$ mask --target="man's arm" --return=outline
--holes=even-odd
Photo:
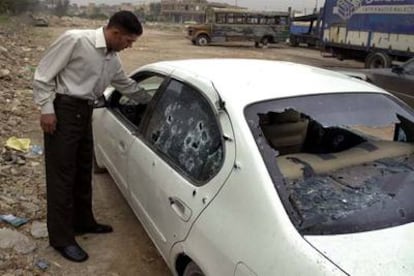
[[[58,73],[68,64],[77,41],[73,36],[66,32],[54,42],[46,52],[39,64],[34,75],[33,88],[33,94],[34,100],[41,108],[42,115],[40,121],[42,129],[47,133],[53,133],[56,125],[56,117],[54,114],[53,102],[56,88],[56,81],[55,79]]]
[[[127,76],[122,68],[122,66],[120,62],[119,57],[117,57],[118,61],[117,64],[116,73],[114,77],[111,82],[112,85],[120,92],[125,95],[130,94],[142,93],[146,90],[135,81]]]

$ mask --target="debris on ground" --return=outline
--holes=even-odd
[[[0,24],[0,90],[1,94],[0,101],[0,213],[1,217],[0,222],[0,275],[39,275],[39,269],[33,266],[38,253],[37,248],[47,246],[47,239],[44,232],[46,217],[46,190],[44,182],[42,147],[38,146],[42,140],[40,134],[38,121],[39,109],[33,102],[32,89],[32,80],[35,69],[40,58],[47,46],[36,41],[32,26],[22,24],[21,20],[12,18],[9,22]]]
[[[46,223],[37,221],[35,221],[32,223],[31,230],[31,235],[35,238],[37,239],[42,238],[47,238],[48,236],[47,226]]]
[[[6,214],[8,215],[0,215],[0,220],[6,222],[15,227],[18,227],[27,223],[28,221],[28,219],[26,218],[17,217],[11,214]]]
[[[13,249],[16,253],[27,254],[35,250],[36,246],[35,242],[23,234],[15,230],[10,229],[6,228],[0,228],[0,248],[3,249]]]
[[[5,146],[10,149],[16,150],[22,152],[26,152],[29,150],[30,146],[31,140],[27,138],[19,138],[12,136],[14,137],[10,137],[6,142],[6,144]]]
[[[43,260],[39,260],[36,262],[36,266],[43,271],[45,271],[49,268],[50,264],[47,261]]]

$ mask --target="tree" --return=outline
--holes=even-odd
[[[161,3],[159,2],[153,2],[155,3],[150,3],[150,11],[148,16],[147,14],[147,19],[151,21],[155,20],[159,20],[158,19],[161,13]]]
[[[24,12],[33,10],[39,3],[39,0],[0,0],[0,13],[20,14]]]
[[[55,0],[55,14],[60,17],[66,14],[67,14],[68,9],[70,2],[69,0]]]

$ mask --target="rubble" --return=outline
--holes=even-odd
[[[10,71],[6,69],[1,69],[0,72],[0,78],[6,80],[11,80],[10,73]]]
[[[92,28],[97,28],[104,25],[105,22],[102,20],[94,20],[76,17],[71,17],[65,16],[61,17],[53,16],[49,16],[48,18],[50,27],[51,26],[57,26],[62,27],[77,28],[86,26],[90,26]]]
[[[44,238],[48,237],[48,235],[46,223],[41,222],[37,221],[36,221],[32,223],[31,230],[31,235],[35,238]]]
[[[43,260],[40,260],[36,262],[36,266],[40,269],[44,271],[48,269],[50,265],[47,261]]]
[[[0,248],[3,249],[14,249],[17,253],[26,254],[30,253],[31,252],[36,249],[36,244],[30,239],[26,236],[15,230],[13,230],[5,228],[1,228],[0,231]]]
[[[44,230],[46,215],[46,191],[44,182],[43,159],[42,151],[37,147],[33,152],[31,147],[28,152],[19,151],[4,147],[10,137],[28,138],[39,144],[42,140],[37,122],[39,114],[38,107],[33,103],[31,87],[34,71],[41,56],[47,46],[34,41],[33,27],[21,24],[19,19],[13,19],[7,24],[0,24],[0,90],[1,94],[0,101],[0,215],[13,214],[22,218],[26,218],[34,223],[22,225],[17,228],[5,221],[0,220],[0,275],[33,275],[34,264],[38,246],[44,247],[47,243]]]

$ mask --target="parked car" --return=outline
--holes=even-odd
[[[413,58],[399,66],[395,66],[391,68],[379,69],[368,69],[364,70],[367,80],[372,83],[385,89],[398,97],[407,103],[412,107],[414,107],[414,58]]]
[[[94,111],[93,121],[95,157],[98,168],[107,169],[174,275],[414,275],[413,249],[414,235],[414,111],[386,91],[366,82],[337,73],[299,64],[275,61],[231,59],[207,59],[159,62],[141,67],[130,75],[148,91],[137,95],[122,95],[111,87],[106,91],[107,105]]]
[[[355,70],[334,70],[340,72],[349,76],[363,80],[374,84],[388,91],[404,101],[413,108],[414,106],[414,94],[413,90],[414,84],[414,58],[413,58],[400,65],[395,65],[390,68],[367,69]]]
[[[35,16],[31,14],[30,16],[32,20],[32,24],[37,27],[47,27],[49,26],[49,22],[47,18],[43,17]]]

